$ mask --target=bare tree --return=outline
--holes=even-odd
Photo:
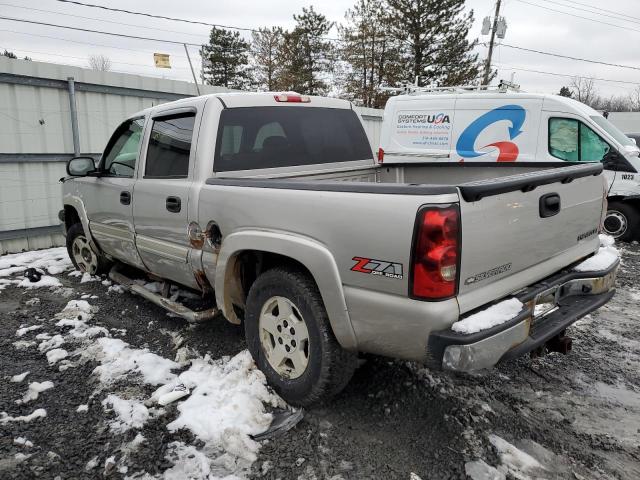
[[[580,77],[571,77],[570,88],[573,95],[573,98],[587,105],[591,106],[599,102],[599,96],[596,88],[593,79]]]
[[[629,104],[631,110],[634,111],[640,111],[640,86],[637,86],[629,95]]]
[[[92,70],[101,71],[110,71],[112,64],[110,58],[102,54],[96,55],[90,55],[88,59],[89,66]]]

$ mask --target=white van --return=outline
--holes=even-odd
[[[606,232],[619,239],[628,241],[640,234],[640,151],[634,140],[626,136],[595,110],[573,99],[555,95],[503,91],[450,91],[432,92],[419,91],[390,98],[385,107],[378,161],[387,164],[427,162],[446,165],[483,166],[518,167],[517,173],[522,173],[522,168],[539,169],[544,163],[571,162],[603,162],[609,189],[608,196],[609,205],[604,227]]]

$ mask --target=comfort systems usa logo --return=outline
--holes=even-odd
[[[511,162],[517,160],[519,153],[518,146],[513,141],[516,137],[522,133],[521,127],[524,123],[526,116],[526,111],[520,105],[506,105],[501,107],[494,109],[482,115],[475,120],[463,131],[458,140],[456,147],[457,152],[463,159],[479,157],[488,154],[492,150],[484,150],[490,147],[498,148],[499,152],[497,162]],[[512,124],[508,129],[509,141],[501,141],[478,147],[480,151],[476,151],[475,146],[477,140],[480,134],[492,125],[502,121],[507,121]]]

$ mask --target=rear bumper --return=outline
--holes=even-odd
[[[597,272],[561,272],[514,295],[524,304],[523,310],[512,320],[489,329],[472,334],[459,334],[450,329],[431,333],[428,340],[429,364],[446,370],[469,372],[492,367],[501,361],[514,358],[532,351],[546,343],[576,321],[608,302],[615,293],[615,282],[619,261],[605,270]],[[543,316],[534,317],[533,313],[537,300],[543,298],[555,298],[556,308]]]

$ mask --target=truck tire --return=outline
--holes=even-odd
[[[66,246],[70,259],[77,270],[88,273],[92,275],[98,275],[103,273],[107,273],[112,263],[104,256],[95,252],[91,247],[85,234],[81,223],[75,223],[68,229],[66,239]]]
[[[315,283],[309,276],[295,269],[278,267],[265,272],[258,277],[251,287],[247,298],[245,316],[245,334],[248,347],[258,367],[265,375],[269,383],[284,400],[294,406],[308,406],[328,399],[342,390],[350,380],[357,365],[357,354],[342,349],[334,336],[322,299]]]
[[[631,205],[627,203],[617,202],[611,202],[608,207],[607,213],[604,222],[604,229],[606,233],[614,237],[616,240],[628,242],[635,238],[638,227],[639,216],[635,208]]]

